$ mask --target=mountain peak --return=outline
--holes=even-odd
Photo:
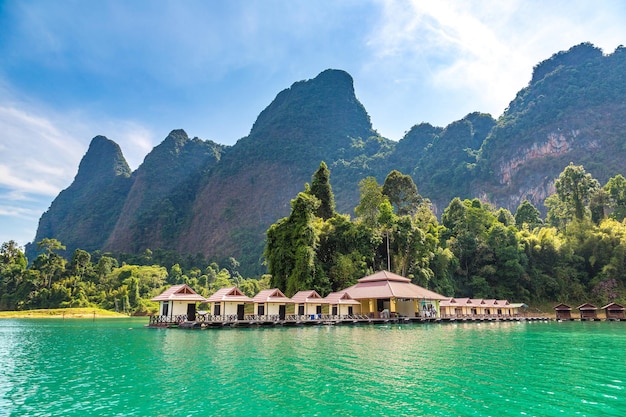
[[[351,138],[359,138],[366,139],[373,134],[370,118],[365,109],[355,96],[352,77],[343,70],[327,69],[312,79],[295,82],[288,88],[280,92],[268,107],[261,112],[253,126],[249,138],[254,138],[255,145],[263,142],[262,146],[279,147],[283,150],[286,146],[327,145],[334,145],[340,148],[349,147]]]
[[[75,178],[75,182],[91,182],[89,181],[99,182],[106,179],[108,181],[110,178],[122,175],[127,177],[131,175],[131,170],[126,161],[118,144],[104,136],[98,135],[92,139],[87,152],[82,159],[79,166],[78,172]]]

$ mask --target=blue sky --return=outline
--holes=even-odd
[[[518,91],[529,82],[533,66],[557,52],[588,40],[608,53],[626,42],[626,1],[537,1],[533,0],[427,1],[339,0],[227,1],[132,1],[0,0],[0,239],[0,243],[15,239],[21,246],[34,239],[38,220],[59,192],[70,185],[93,136],[104,135],[118,143],[131,167],[136,170],[147,153],[174,129],[183,128],[190,135],[229,145],[248,134],[257,116],[281,90],[300,80],[312,78],[328,67],[346,70],[354,79],[356,94],[370,115],[374,128],[384,136],[397,141],[415,124],[426,121],[442,127],[472,111],[487,112],[498,118]]]

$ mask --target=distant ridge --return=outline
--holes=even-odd
[[[41,218],[35,242],[45,237],[56,237],[72,252],[75,248],[135,253],[158,248],[219,261],[232,256],[241,262],[241,271],[250,275],[263,273],[262,252],[265,230],[278,219],[289,214],[290,201],[300,191],[323,160],[329,167],[338,211],[351,214],[358,201],[358,182],[366,176],[375,176],[380,184],[393,168],[412,176],[421,194],[431,200],[437,213],[441,213],[453,197],[478,198],[513,211],[526,198],[543,211],[543,200],[554,191],[554,180],[569,162],[581,165],[602,183],[620,173],[626,176],[624,136],[626,129],[626,50],[622,47],[607,55],[591,44],[584,43],[554,55],[535,66],[529,85],[520,91],[500,118],[475,111],[443,128],[424,123],[412,127],[398,143],[382,137],[372,127],[369,116],[355,94],[352,77],[345,71],[330,69],[309,80],[296,82],[279,94],[260,114],[248,134],[231,147],[188,137],[184,130],[174,130],[145,159],[132,175],[117,144],[101,136],[95,137],[81,163],[73,184],[59,194]],[[28,245],[27,252],[33,260],[34,245]]]

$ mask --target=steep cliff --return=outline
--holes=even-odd
[[[198,251],[220,258],[234,256],[243,263],[260,265],[265,231],[274,221],[289,214],[290,200],[302,189],[305,182],[310,182],[312,174],[323,160],[332,168],[340,160],[351,160],[358,155],[366,157],[368,153],[376,153],[387,141],[378,137],[372,129],[369,117],[355,95],[352,78],[344,71],[326,70],[313,79],[296,83],[279,93],[272,103],[260,114],[248,136],[238,141],[200,186],[190,214],[192,219],[178,250],[192,254]],[[357,184],[361,177],[354,176],[345,181],[333,182],[339,208],[354,207],[354,197],[358,190]],[[364,149],[359,145],[366,142],[373,135],[381,144],[371,149]]]
[[[166,139],[149,153],[134,174],[134,180],[116,223],[104,246],[105,250],[134,253],[150,248],[175,249],[179,240],[184,238],[181,233],[190,221],[188,213],[194,199],[202,173],[215,166],[227,148],[210,141],[203,141],[197,138],[190,139],[183,130],[173,130]]]
[[[117,144],[103,136],[96,136],[91,142],[87,152],[80,162],[78,172],[72,184],[55,198],[50,207],[41,217],[34,242],[37,242],[44,238],[56,238],[65,245],[70,255],[76,247],[89,251],[101,249],[114,227],[119,216],[132,184],[131,171]],[[28,245],[26,249],[29,259],[33,259],[37,248],[33,245]]]
[[[601,50],[589,44],[581,44],[565,52],[560,52],[536,66],[530,84],[518,93],[483,144],[478,161],[480,173],[472,184],[473,194],[490,201],[494,204],[514,210],[526,198],[542,210],[545,198],[554,192],[554,181],[569,162],[581,165],[602,183],[618,173],[624,173],[623,157],[625,156],[624,139],[626,128],[626,49],[620,46],[612,54],[604,55]]]

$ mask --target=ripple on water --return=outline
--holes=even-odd
[[[625,415],[623,365],[626,361],[623,323],[524,323],[369,326],[325,326],[319,327],[190,331],[145,329],[132,323],[27,321],[0,321],[0,407],[11,415],[105,415],[307,415],[430,415],[434,416],[583,415]]]

